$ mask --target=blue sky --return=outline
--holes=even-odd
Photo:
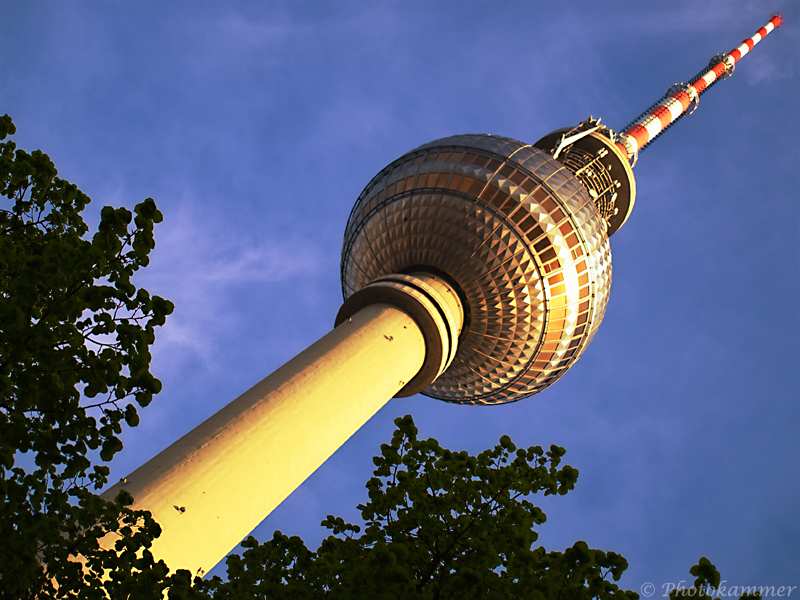
[[[14,117],[19,147],[46,151],[64,176],[93,198],[90,221],[104,204],[130,206],[152,195],[165,216],[150,265],[138,283],[176,303],[176,311],[158,335],[152,368],[165,386],[137,429],[127,432],[111,477],[125,475],[328,331],[341,302],[338,268],[344,225],[355,198],[378,170],[408,150],[439,137],[463,133],[492,133],[529,141],[593,115],[613,128],[622,128],[678,81],[689,80],[715,53],[730,51],[780,10],[788,20],[738,63],[736,73],[703,96],[698,109],[643,152],[635,169],[639,196],[633,216],[611,240],[614,271],[609,311],[594,341],[569,373],[543,393],[508,407],[458,407],[421,397],[393,400],[254,532],[263,541],[276,529],[301,536],[314,548],[324,533],[318,524],[329,513],[357,521],[373,456],[390,436],[395,416],[412,413],[423,436],[433,436],[446,446],[480,452],[508,433],[519,446],[558,443],[581,474],[574,493],[542,503],[548,516],[539,540],[550,549],[562,550],[577,540],[624,555],[631,565],[621,583],[633,591],[650,581],[660,597],[664,584],[689,579],[688,568],[707,555],[730,585],[800,585],[800,375],[798,296],[800,292],[800,104],[800,4],[793,2],[483,2],[56,2],[3,0],[0,27],[0,111]]]

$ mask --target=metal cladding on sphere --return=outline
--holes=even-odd
[[[487,135],[464,135],[441,139],[420,147],[390,164],[371,181],[356,202],[346,229],[341,268],[343,292],[346,299],[377,278],[394,273],[429,272],[448,280],[460,294],[466,316],[453,363],[422,393],[446,401],[475,404],[496,404],[516,401],[548,387],[574,363],[591,340],[605,313],[611,279],[611,261],[606,222],[588,192],[571,170],[542,150],[511,139]]]

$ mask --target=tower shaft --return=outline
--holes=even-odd
[[[407,395],[423,388],[445,368],[451,358],[446,337],[456,342],[463,318],[461,306],[447,284],[430,275],[402,275],[375,282],[342,308],[336,328],[104,493],[105,499],[113,499],[123,488],[135,498],[133,508],[150,511],[163,530],[150,548],[156,560],[164,560],[171,570],[188,569],[198,576],[211,569],[384,405],[393,395]],[[111,548],[117,538],[109,535],[103,543]]]
[[[133,508],[149,510],[163,530],[151,549],[156,560],[163,559],[170,569],[188,569],[197,576],[212,568],[243,539],[415,375],[425,361],[425,342],[419,327],[406,312],[382,303],[364,308],[128,476],[103,494],[110,500],[123,488],[135,497]]]

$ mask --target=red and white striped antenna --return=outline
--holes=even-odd
[[[781,26],[784,20],[781,13],[773,13],[768,22],[751,37],[743,41],[741,45],[726,54],[719,54],[713,57],[707,67],[687,83],[675,84],[668,91],[665,96],[629,124],[617,138],[616,144],[634,166],[640,151],[679,119],[695,110],[701,95],[717,82],[731,75],[737,62],[774,29]]]

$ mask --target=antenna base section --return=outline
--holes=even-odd
[[[607,224],[609,237],[616,232],[627,220],[633,209],[636,193],[636,186],[631,164],[616,144],[616,134],[608,128],[599,124],[601,120],[590,117],[572,129],[565,128],[553,131],[536,142],[534,146],[549,153],[566,167],[580,180],[594,201]]]

